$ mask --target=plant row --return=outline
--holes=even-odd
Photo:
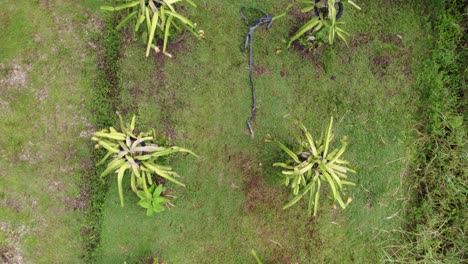
[[[147,46],[146,55],[148,57],[152,49],[157,53],[161,52],[158,41],[162,39],[162,52],[165,56],[172,57],[167,51],[168,40],[187,31],[200,40],[205,37],[205,32],[201,30],[196,31],[197,24],[182,14],[183,9],[181,4],[187,3],[192,7],[198,7],[192,0],[125,0],[126,3],[116,6],[101,6],[102,10],[114,12],[119,11],[123,11],[127,14],[116,27],[117,30],[121,29],[130,22],[133,22],[133,30]],[[343,28],[344,22],[338,21],[344,13],[344,4],[356,8],[360,10],[361,8],[351,0],[318,0],[310,1],[302,0],[300,1],[295,1],[285,8],[285,12],[272,18],[274,20],[284,17],[293,8],[299,7],[301,12],[310,15],[311,19],[301,26],[298,30],[290,39],[288,46],[289,48],[294,41],[299,40],[303,45],[311,47],[317,47],[326,43],[333,44],[336,36],[344,41],[348,45],[347,37],[350,34]]]

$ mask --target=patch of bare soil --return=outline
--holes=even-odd
[[[146,264],[163,264],[167,263],[165,262],[161,259],[162,258],[156,257],[148,256],[150,257],[146,257],[141,260],[142,261],[137,263]]]
[[[181,34],[178,38],[173,41],[168,41],[166,51],[167,55],[162,53],[163,44],[163,40],[158,40],[157,45],[160,51],[156,53],[153,49],[150,56],[153,56],[156,62],[156,65],[162,65],[168,60],[172,59],[176,59],[180,56],[187,52],[191,52],[187,44],[187,38],[191,37],[189,33],[186,32]]]
[[[256,75],[260,76],[265,75],[271,75],[272,71],[270,68],[263,66],[254,65],[253,68],[253,70],[255,74]]]
[[[27,230],[26,226],[22,225],[16,228],[12,227],[6,223],[0,223],[0,232],[2,240],[0,242],[0,255],[3,263],[12,264],[23,264],[23,258],[20,251],[19,246],[20,241],[22,237],[26,234]]]
[[[373,66],[371,69],[374,75],[381,77],[385,75],[386,75],[386,71],[391,62],[391,60],[389,56],[383,55],[381,56],[376,56],[372,59],[373,65]]]
[[[285,68],[282,68],[280,72],[280,76],[283,77],[283,78],[288,76],[289,75],[289,71]]]
[[[317,62],[319,56],[323,48],[323,45],[315,48],[310,49],[303,46],[296,40],[296,41],[292,43],[293,48],[299,53],[300,53],[303,59],[311,60]],[[297,32],[300,27],[312,18],[312,12],[305,13],[301,12],[299,6],[290,10],[291,14],[295,19],[295,26],[290,29],[289,33],[290,38]]]
[[[412,52],[412,47],[405,47],[403,43],[403,37],[397,34],[390,34],[373,36],[368,33],[362,32],[352,36],[350,43],[350,47],[355,48],[363,45],[367,45],[377,37],[381,43],[391,44],[398,48],[399,50],[396,55],[393,56],[397,58],[402,58],[410,56]],[[373,74],[379,77],[383,77],[386,73],[386,68],[390,65],[392,61],[389,55],[380,55],[372,58],[372,63],[373,65],[372,70]],[[409,58],[402,61],[404,61],[402,70],[406,77],[411,78],[412,74]],[[343,63],[347,63],[344,60]]]
[[[399,48],[399,51],[397,57],[399,58],[410,57],[413,50],[412,47],[407,47],[406,49],[403,43],[403,37],[399,35],[385,35],[379,37],[380,41],[384,42],[382,43],[392,44]],[[412,78],[412,74],[410,62],[412,60],[408,59],[404,60],[403,68],[402,70],[406,77],[411,78]]]
[[[153,79],[157,84],[155,88],[150,90],[149,93],[152,98],[156,98],[158,107],[160,107],[162,115],[160,122],[161,122],[161,126],[157,131],[162,134],[173,142],[176,140],[177,133],[174,126],[172,118],[173,112],[177,110],[181,106],[181,102],[176,93],[175,88],[171,86],[166,84],[165,75],[161,63],[164,64],[164,61],[160,62],[159,66],[155,68],[154,72],[155,72]]]
[[[311,19],[312,19],[313,13],[314,12],[310,12],[304,13],[300,11],[301,7],[299,6],[297,6],[293,8],[290,10],[291,14],[295,19],[296,23],[299,25],[303,25],[303,24]],[[299,27],[295,29],[294,32],[296,32]]]
[[[169,60],[177,60],[178,56],[183,56],[184,53],[190,51],[187,44],[187,37],[191,36],[187,33],[183,33],[176,41],[167,43],[167,51],[172,57],[165,55],[161,52],[157,53],[153,53],[149,56],[153,56],[157,66],[155,68],[153,78],[157,84],[156,89],[152,89],[150,92],[150,96],[157,99],[159,102],[158,104],[162,110],[163,116],[161,121],[163,130],[162,133],[173,142],[175,142],[177,134],[175,130],[172,118],[173,112],[178,108],[182,107],[180,99],[178,99],[175,88],[167,84],[164,72],[164,64]],[[162,50],[162,41],[158,41],[158,45]]]
[[[5,207],[9,208],[14,211],[18,213],[23,209],[23,207],[19,201],[16,199],[8,198],[6,199],[2,199],[0,203],[0,205],[4,206]]]
[[[292,45],[295,50],[300,54],[301,54],[302,58],[307,60],[311,60],[314,62],[315,62],[319,61],[319,57],[322,52],[323,48],[324,50],[324,45],[323,45],[316,47],[310,49],[301,45],[298,41],[295,41]]]
[[[228,155],[228,161],[234,168],[240,168],[243,173],[243,185],[242,189],[246,196],[246,199],[244,205],[244,212],[249,213],[255,212],[258,207],[270,207],[277,203],[278,189],[272,187],[267,184],[261,175],[260,169],[263,164],[257,162],[243,151],[239,151]],[[232,186],[230,187],[237,189],[239,186]],[[225,148],[227,150],[226,145]]]
[[[144,97],[145,93],[145,91],[143,87],[137,84],[134,85],[128,88],[128,91],[132,98],[140,98]]]
[[[86,211],[90,206],[93,206],[90,204],[91,198],[91,191],[90,186],[84,185],[81,188],[80,192],[77,197],[69,198],[71,197],[66,197],[65,200],[66,204],[68,208],[72,208],[74,210]],[[87,172],[91,171],[94,166],[94,165],[90,159],[88,159],[82,158],[84,159],[80,159],[80,167],[83,171],[87,171]],[[83,229],[82,232],[83,234]]]
[[[404,47],[403,43],[403,39],[401,36],[397,35],[389,34],[391,35],[383,35],[379,36],[380,41],[384,43],[394,44],[396,46],[400,48],[402,48]]]
[[[21,151],[15,155],[18,155],[15,159],[16,161],[20,161],[27,162],[31,164],[35,164],[43,160],[44,156],[38,147],[37,144],[30,141],[27,142],[29,143],[21,145]]]
[[[11,110],[9,102],[5,101],[0,98],[0,117],[2,114],[6,114],[10,113]]]
[[[8,89],[18,89],[27,86],[28,76],[31,69],[31,64],[26,65],[13,62],[9,64],[4,64],[0,63],[0,86],[5,87]]]
[[[315,68],[315,72],[313,73],[314,79],[318,79],[325,74],[325,67],[323,62],[321,61],[320,56],[325,49],[326,49],[326,45],[322,45],[315,47],[305,47],[301,45],[298,41],[292,42],[292,47],[301,55],[304,60],[308,60],[312,61]],[[300,26],[307,22],[307,21],[311,19],[311,14],[309,13],[304,14],[298,9],[292,11],[292,15],[296,18],[297,26],[293,27],[289,33],[289,37],[296,33]],[[281,72],[281,76],[283,77],[283,72]]]
[[[343,64],[347,64],[351,61],[351,57],[347,55],[344,55],[343,59],[342,57],[342,62]]]
[[[77,197],[65,197],[64,200],[65,203],[68,208],[75,210],[83,211],[87,209],[88,203],[90,199],[90,194],[88,190],[82,189],[78,195]]]
[[[244,204],[244,211],[249,213],[251,212],[255,212],[258,206],[265,207],[272,207],[274,204],[279,202],[277,198],[279,191],[275,188],[268,186],[262,177],[258,174],[253,174],[244,180],[244,186],[243,190],[246,195],[246,200]]]
[[[245,195],[245,199],[242,209],[242,213],[255,218],[255,227],[252,231],[258,242],[257,249],[267,251],[274,250],[270,258],[263,260],[266,263],[297,263],[297,249],[304,247],[306,252],[311,252],[311,247],[318,247],[318,239],[314,237],[317,234],[315,230],[315,220],[308,218],[303,210],[299,210],[297,207],[287,211],[282,209],[283,205],[287,202],[290,197],[283,186],[273,186],[267,183],[262,175],[262,164],[241,150],[234,151],[232,149],[227,159],[230,165],[242,171],[243,179],[243,183],[242,190]],[[290,224],[292,219],[303,219],[299,221],[294,221],[298,226],[292,228]],[[315,243],[304,243],[299,237],[308,240],[314,239]],[[230,186],[236,190],[239,186]]]
[[[46,9],[50,9],[50,5],[49,0],[40,0],[40,4],[46,8]]]
[[[354,34],[351,38],[349,42],[350,47],[354,48],[365,45],[369,44],[374,38],[375,37],[366,32],[359,32],[361,33]]]

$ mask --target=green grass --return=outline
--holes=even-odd
[[[82,245],[81,236],[83,205],[87,203],[85,196],[80,193],[81,175],[90,167],[87,133],[92,128],[88,120],[90,113],[84,106],[92,87],[93,55],[86,36],[92,32],[92,24],[87,24],[86,11],[77,3],[63,3],[55,1],[8,1],[2,3],[0,14],[1,43],[0,56],[0,78],[1,82],[0,101],[1,105],[0,118],[0,162],[1,208],[0,213],[1,233],[7,242],[1,253],[4,261],[14,263],[21,260],[26,263],[80,263],[85,251]]]
[[[467,215],[466,210],[468,189],[466,187],[468,182],[466,132],[466,93],[465,82],[467,54],[463,39],[463,26],[467,24],[463,20],[463,4],[448,0],[435,3],[430,7],[435,11],[431,25],[435,41],[430,44],[431,52],[418,66],[416,81],[420,98],[420,115],[424,122],[418,126],[419,136],[416,146],[419,150],[412,163],[414,172],[407,181],[411,195],[410,203],[406,209],[407,226],[399,230],[393,230],[400,235],[386,250],[388,261],[428,263],[463,263],[468,257],[466,253],[465,231]]]
[[[111,187],[103,214],[102,243],[97,252],[97,263],[135,262],[151,256],[172,263],[255,263],[250,251],[254,249],[265,262],[313,262],[336,263],[350,262],[371,263],[379,260],[387,238],[382,231],[403,225],[402,208],[407,198],[401,187],[412,152],[411,144],[414,139],[412,128],[415,121],[414,82],[411,65],[424,53],[429,34],[425,26],[425,18],[416,5],[404,4],[390,4],[385,1],[366,3],[362,12],[351,11],[347,14],[348,28],[357,44],[347,49],[343,43],[322,50],[314,60],[304,59],[295,49],[285,50],[283,41],[293,23],[291,18],[277,21],[269,32],[259,28],[255,33],[254,63],[266,73],[255,77],[259,109],[255,123],[256,138],[251,140],[245,125],[250,109],[250,92],[248,80],[248,54],[240,49],[247,31],[238,13],[243,3],[265,8],[276,15],[286,3],[224,1],[220,3],[199,0],[200,7],[190,15],[208,35],[204,41],[197,42],[186,36],[185,50],[174,52],[175,58],[161,63],[162,57],[144,59],[144,48],[140,45],[125,45],[121,64],[121,108],[129,114],[137,113],[142,128],[154,127],[174,137],[177,145],[190,148],[200,155],[199,159],[177,157],[171,162],[188,186],[184,189],[169,185],[176,207],[150,218],[135,204],[136,200],[128,190],[125,194],[127,201],[125,208],[120,208],[115,179],[111,179]],[[346,156],[359,172],[351,179],[358,184],[346,192],[354,200],[346,211],[335,210],[325,198],[317,219],[307,219],[305,202],[284,211],[280,209],[291,197],[284,188],[278,186],[271,164],[282,158],[281,150],[273,144],[265,143],[262,138],[270,133],[284,142],[292,141],[291,126],[282,117],[289,114],[300,119],[316,134],[323,129],[331,114],[336,118],[337,136],[348,135],[350,144]],[[383,65],[375,65],[383,57],[389,58]],[[386,11],[382,15],[377,12],[378,5]],[[281,48],[282,52],[275,56],[276,48]]]
[[[462,56],[456,55],[461,36],[450,13],[428,19],[423,3],[381,0],[359,3],[363,10],[347,9],[344,16],[347,30],[352,34],[350,47],[339,41],[313,55],[285,49],[288,34],[297,24],[292,16],[275,21],[270,31],[260,28],[254,32],[255,81],[259,107],[254,125],[256,138],[250,139],[245,122],[250,112],[251,98],[248,75],[248,52],[242,49],[247,28],[238,11],[242,5],[258,6],[275,16],[291,1],[220,1],[198,0],[199,8],[185,10],[206,34],[206,40],[198,41],[187,34],[182,42],[169,45],[168,51],[176,56],[170,60],[160,55],[145,58],[145,46],[132,40],[130,32],[123,32],[121,41],[112,29],[115,21],[98,10],[99,6],[110,1],[23,1],[4,2],[0,14],[0,135],[0,254],[9,261],[21,259],[27,263],[138,263],[153,257],[168,263],[255,263],[252,250],[266,263],[374,263],[384,260],[401,260],[412,255],[397,255],[407,249],[415,248],[413,261],[435,256],[455,260],[463,245],[458,230],[463,230],[463,195],[467,190],[454,187],[452,175],[463,175],[463,162],[466,156],[463,127],[457,127],[459,115],[466,107],[457,96],[463,96]],[[97,177],[101,169],[92,166],[101,154],[92,150],[89,135],[94,128],[117,125],[116,109],[128,118],[137,113],[139,130],[154,128],[171,138],[175,144],[195,151],[201,158],[178,156],[169,161],[182,176],[186,189],[168,183],[175,207],[149,218],[137,204],[137,197],[125,186],[125,208],[120,207],[115,177],[109,177],[110,188]],[[292,126],[283,116],[297,117],[318,137],[332,114],[335,118],[336,139],[347,134],[349,143],[345,157],[358,172],[349,179],[357,185],[346,189],[346,198],[354,199],[346,210],[334,209],[330,199],[322,195],[318,218],[308,218],[304,200],[286,211],[281,209],[292,197],[287,188],[280,185],[273,163],[285,159],[285,154],[274,144],[263,141],[268,134],[286,143],[293,143]],[[448,218],[450,222],[442,232],[444,245],[429,235]],[[420,185],[435,191],[425,196],[414,196]],[[424,139],[416,135],[422,119]],[[447,191],[453,193],[442,200],[438,194]],[[435,141],[445,152],[434,151]],[[440,23],[435,35],[431,23]],[[415,214],[409,214],[412,205],[416,207]],[[434,155],[441,158],[431,162]]]

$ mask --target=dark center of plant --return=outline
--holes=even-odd
[[[140,155],[146,153],[146,151],[142,151],[138,153],[130,153],[132,157]],[[140,165],[141,163],[141,161],[139,160],[134,160],[136,164]],[[130,141],[131,139],[131,144],[137,140],[137,138],[131,138]],[[146,142],[142,142],[140,143],[142,147],[145,147],[146,146]],[[123,148],[120,146],[118,147],[119,151],[123,151]],[[128,161],[128,159],[125,155],[124,159]]]
[[[299,158],[301,162],[306,161],[311,154],[308,152],[302,152],[302,153],[298,155],[298,159]]]
[[[163,5],[162,4],[162,3],[156,0],[149,0],[152,1],[157,8],[158,8]]]

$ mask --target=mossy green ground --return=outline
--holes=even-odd
[[[407,164],[413,150],[416,96],[413,85],[412,67],[426,51],[425,44],[431,39],[420,4],[383,1],[361,1],[362,11],[348,10],[343,17],[352,36],[350,48],[338,41],[334,47],[325,48],[311,58],[295,50],[284,48],[286,37],[296,22],[292,17],[277,20],[269,31],[259,28],[255,33],[254,53],[255,75],[259,109],[254,123],[255,139],[249,137],[245,122],[249,114],[251,98],[248,76],[248,53],[241,48],[248,29],[239,16],[239,8],[245,4],[260,7],[272,14],[279,14],[289,1],[198,1],[199,8],[187,10],[190,16],[206,34],[206,40],[196,41],[187,34],[183,42],[168,47],[181,46],[170,61],[159,56],[144,58],[144,46],[126,39],[123,44],[120,79],[122,89],[120,111],[128,116],[138,114],[138,126],[143,130],[153,127],[172,137],[177,145],[187,147],[199,154],[200,158],[177,156],[170,163],[182,176],[187,189],[167,184],[177,206],[148,218],[131,191],[125,191],[126,207],[120,208],[116,182],[112,180],[102,219],[102,243],[96,251],[96,263],[135,263],[151,256],[169,263],[255,263],[250,251],[255,250],[264,263],[373,263],[379,260],[386,241],[384,231],[402,226],[402,211],[407,196],[400,184],[405,180]],[[91,165],[88,138],[79,135],[90,130],[88,119],[92,119],[88,106],[93,87],[95,52],[88,31],[104,29],[93,18],[98,11],[99,2],[87,1],[69,3],[62,1],[9,2],[0,12],[0,42],[5,48],[0,49],[1,80],[10,80],[16,64],[26,73],[25,83],[2,84],[0,95],[2,111],[0,125],[1,183],[2,207],[0,219],[10,231],[23,234],[17,246],[25,261],[70,263],[79,262],[84,252],[80,236],[83,219],[79,209],[73,210],[73,203],[79,196],[79,179]],[[279,183],[271,164],[286,157],[276,145],[263,141],[267,133],[285,142],[293,142],[292,127],[284,118],[285,114],[300,119],[316,136],[322,131],[330,117],[334,116],[337,139],[347,134],[349,143],[345,157],[358,171],[350,177],[357,187],[347,189],[346,194],[354,200],[346,210],[334,209],[324,190],[318,218],[307,219],[305,202],[286,210],[280,209],[292,196]]]
[[[255,77],[259,108],[254,126],[256,135],[252,141],[244,123],[249,114],[251,98],[248,77],[248,53],[241,48],[248,29],[240,19],[239,10],[244,3],[263,8],[273,14],[279,14],[288,1],[269,2],[199,1],[199,8],[189,14],[207,34],[206,39],[198,42],[187,36],[182,50],[173,51],[175,58],[168,60],[160,56],[144,59],[144,46],[132,43],[125,46],[121,62],[122,108],[130,115],[137,114],[140,128],[154,127],[173,137],[177,145],[192,148],[201,158],[176,157],[171,164],[182,175],[187,188],[183,189],[169,184],[170,193],[178,197],[172,202],[177,206],[150,218],[135,204],[138,200],[127,190],[125,208],[120,207],[115,181],[112,186],[105,206],[101,247],[97,251],[99,263],[135,262],[152,256],[170,263],[255,263],[250,252],[253,248],[266,263],[321,263],[373,263],[379,260],[385,243],[385,231],[401,226],[402,205],[407,201],[401,187],[411,150],[416,96],[413,90],[411,67],[424,52],[424,45],[430,36],[425,28],[425,19],[416,6],[408,4],[391,4],[384,1],[362,3],[363,12],[351,10],[346,14],[347,28],[352,35],[350,48],[339,42],[332,48],[325,48],[312,59],[304,57],[294,49],[284,49],[284,40],[294,23],[292,18],[276,21],[269,32],[260,27],[255,33],[254,53]],[[291,131],[293,127],[284,119],[285,115],[298,118],[317,135],[323,130],[330,116],[335,116],[337,138],[348,135],[349,147],[345,156],[359,172],[350,178],[357,183],[356,187],[347,189],[346,194],[354,200],[346,211],[333,208],[329,200],[323,197],[319,215],[315,220],[306,217],[306,204],[302,203],[284,211],[280,208],[292,197],[278,183],[272,163],[285,157],[276,145],[263,142],[267,133],[285,142],[293,142]]]

